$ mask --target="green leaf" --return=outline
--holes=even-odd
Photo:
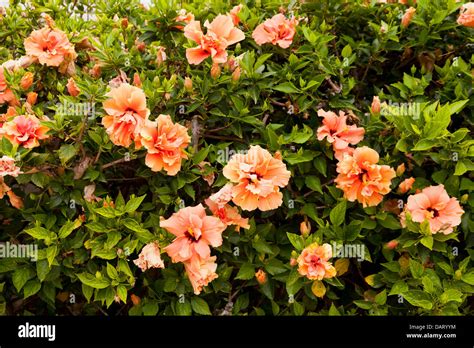
[[[31,181],[37,186],[41,188],[45,188],[48,184],[50,180],[49,176],[44,173],[40,172],[38,173],[34,173],[31,177]]]
[[[176,314],[182,316],[190,316],[192,313],[192,309],[191,305],[189,301],[185,300],[184,303],[179,302],[179,301],[177,302],[175,307],[176,309]]]
[[[93,294],[94,290],[94,288],[86,285],[87,284],[82,283],[82,292],[88,303],[90,300]]]
[[[135,212],[139,207],[144,199],[145,199],[146,195],[141,196],[139,197],[135,197],[133,194],[130,198],[130,199],[126,204],[125,208],[125,212],[130,213]]]
[[[453,301],[461,303],[463,302],[462,297],[462,292],[456,289],[449,289],[445,291],[444,291],[442,295],[440,296],[440,300],[442,304],[445,304],[451,301]]]
[[[323,193],[320,180],[317,176],[308,176],[305,178],[305,182],[306,186],[310,188],[311,190],[316,191],[322,194],[324,194]]]
[[[290,82],[287,82],[283,83],[273,87],[272,89],[278,91],[286,93],[300,93],[300,90],[296,87]]]
[[[209,146],[203,148],[193,155],[192,160],[194,164],[198,164],[202,162],[207,156],[209,152],[210,148]]]
[[[430,149],[436,145],[437,141],[436,140],[424,139],[419,140],[412,149],[414,151],[425,151]]]
[[[410,259],[409,263],[409,267],[412,275],[415,279],[419,279],[423,275],[424,269],[423,265],[420,263],[412,259]]]
[[[74,145],[70,144],[63,144],[58,151],[59,158],[62,164],[63,165],[64,165],[72,158],[76,155],[77,151],[76,147]]]
[[[411,290],[403,293],[402,294],[403,298],[407,300],[410,304],[414,306],[423,308],[428,310],[432,309],[433,305],[431,296],[427,293],[421,290]]]
[[[408,285],[402,280],[398,280],[398,281],[394,283],[390,291],[389,296],[394,295],[398,295],[409,290]]]
[[[235,278],[236,279],[248,280],[254,278],[255,276],[255,270],[254,266],[250,263],[244,263],[241,267],[238,273]]]
[[[287,236],[290,242],[295,248],[296,250],[300,251],[304,249],[305,245],[304,241],[301,235],[294,234],[287,232]]]
[[[211,313],[208,305],[206,301],[203,299],[199,297],[196,296],[191,299],[191,305],[194,312],[199,314],[206,315],[211,315]]]
[[[433,236],[431,235],[427,236],[425,236],[420,240],[421,244],[422,244],[429,249],[432,250],[433,244]]]
[[[375,296],[375,302],[380,305],[385,305],[387,298],[387,293],[385,289],[384,290]]]
[[[137,236],[139,240],[145,243],[147,243],[151,241],[155,238],[154,234],[153,234],[146,229],[141,226],[137,221],[131,218],[127,218],[122,220],[122,224],[127,228],[135,232],[136,232]]]
[[[57,246],[56,245],[52,245],[46,249],[46,256],[48,261],[49,267],[51,267],[59,251]]]
[[[473,285],[474,285],[474,270],[469,271],[469,272],[462,275],[461,280],[468,284]]]
[[[85,272],[76,275],[82,283],[90,287],[97,289],[103,289],[107,288],[110,284],[109,280],[103,277],[99,278],[89,273]]]
[[[22,268],[18,268],[13,272],[12,279],[13,284],[17,291],[17,292],[21,292],[20,291],[29,279],[33,278],[35,274],[33,270],[28,267],[20,267]]]
[[[345,220],[346,206],[346,201],[344,200],[339,203],[331,210],[330,215],[330,219],[333,225],[337,226],[341,225],[344,221]]]
[[[155,301],[150,301],[146,303],[142,306],[143,315],[148,316],[156,316],[158,312],[159,308],[159,306],[157,302]]]
[[[24,294],[23,298],[25,299],[37,293],[41,288],[41,284],[37,279],[33,279],[33,280],[28,281],[25,285],[23,289]]]
[[[34,238],[39,240],[43,240],[49,238],[50,236],[50,231],[42,227],[36,227],[29,229],[25,230],[26,233],[30,235]]]
[[[65,238],[71,234],[73,230],[81,226],[82,223],[80,219],[75,219],[77,220],[66,222],[60,229],[58,233],[58,237],[62,239]]]
[[[125,303],[127,302],[127,290],[125,286],[123,285],[119,285],[117,288],[117,294],[121,300]]]

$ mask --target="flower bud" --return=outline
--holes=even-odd
[[[139,41],[138,38],[135,42],[135,46],[139,52],[144,52],[146,48],[146,44],[142,41]]]
[[[400,243],[396,240],[391,240],[393,241],[388,242],[386,245],[387,248],[391,250],[395,249],[399,244]]]
[[[396,169],[396,174],[397,176],[401,176],[405,171],[406,168],[404,163],[400,164]]]
[[[165,47],[159,46],[157,50],[157,54],[156,63],[158,66],[162,65],[165,60],[166,62],[167,56],[165,52]]]
[[[141,300],[137,295],[133,294],[131,294],[130,297],[132,302],[135,306],[140,304]]]
[[[122,19],[121,24],[122,28],[126,29],[127,28],[129,23],[128,18],[126,18],[126,17]]]
[[[416,9],[412,7],[411,7],[407,9],[404,14],[401,21],[401,25],[404,27],[407,27],[410,23],[411,22],[414,15],[415,15]]]
[[[32,86],[33,82],[34,75],[30,72],[26,72],[21,79],[20,83],[20,87],[24,90],[26,90],[30,88]]]
[[[193,88],[193,84],[192,80],[189,77],[185,77],[184,83],[184,87],[186,91],[191,92]]]
[[[232,79],[234,82],[239,80],[240,79],[241,71],[240,67],[239,66],[233,71],[232,75]]]
[[[371,106],[371,109],[372,113],[377,114],[379,114],[381,110],[380,98],[378,96],[374,96],[373,99]]]
[[[66,86],[67,88],[68,93],[72,96],[75,97],[80,94],[80,90],[77,86],[73,78],[71,78],[73,77],[69,78]]]
[[[142,83],[140,77],[138,73],[135,73],[133,77],[133,84],[137,87],[141,88],[142,87]]]
[[[293,267],[297,265],[297,260],[295,258],[291,258],[290,261],[290,265]]]
[[[260,269],[256,272],[255,276],[257,280],[257,282],[261,285],[265,284],[267,280],[267,277],[265,271],[262,270],[264,269]]]
[[[221,72],[221,68],[220,68],[219,64],[216,63],[212,65],[211,70],[211,77],[215,79],[216,79],[220,76]]]
[[[300,225],[300,232],[303,237],[307,237],[309,234],[311,230],[311,226],[310,222],[305,219],[305,221],[301,222]]]
[[[27,102],[31,105],[35,105],[37,100],[38,94],[34,92],[29,92],[27,95]]]

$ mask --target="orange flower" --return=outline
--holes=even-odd
[[[218,217],[226,226],[236,225],[235,231],[239,231],[241,227],[242,228],[247,229],[251,227],[248,223],[248,218],[244,218],[239,214],[238,209],[227,204],[232,198],[232,184],[226,184],[222,189],[205,200],[206,205],[209,207],[214,216]]]
[[[265,211],[275,209],[281,205],[283,196],[279,189],[287,186],[291,173],[286,169],[286,165],[282,162],[280,153],[277,153],[274,158],[267,150],[263,149],[259,146],[251,146],[247,154],[237,154],[233,156],[229,162],[223,169],[223,175],[235,184],[232,189],[233,202],[245,210],[253,210],[258,209]]]
[[[232,17],[233,23],[236,27],[239,24],[240,20],[239,16],[238,15],[240,12],[243,6],[244,5],[240,4],[238,5],[233,7],[229,14]]]
[[[18,209],[22,209],[24,206],[23,200],[18,196],[11,190],[10,190],[6,192],[9,198],[10,202],[10,203],[14,208]]]
[[[196,258],[203,260],[210,258],[210,246],[217,247],[222,244],[222,232],[227,228],[219,219],[213,216],[207,216],[205,209],[200,203],[198,206],[184,208],[173,214],[170,218],[160,221],[160,226],[176,236],[173,242],[164,249],[171,258],[173,263],[191,261],[194,256],[194,262],[197,263]]]
[[[152,268],[165,268],[164,263],[161,258],[159,246],[157,242],[153,242],[148,244],[144,246],[139,255],[139,258],[133,261],[142,271]]]
[[[327,141],[332,144],[336,159],[341,160],[344,158],[344,154],[352,155],[353,149],[349,147],[349,144],[354,145],[360,142],[364,137],[365,129],[354,125],[347,125],[347,116],[341,111],[339,112],[339,116],[330,111],[327,112],[321,109],[318,112],[318,116],[323,117],[323,125],[317,129],[317,137],[321,142],[325,137]]]
[[[421,223],[427,220],[429,223],[431,232],[434,234],[440,232],[446,235],[453,232],[453,228],[461,223],[461,217],[464,212],[456,198],[450,198],[443,185],[431,186],[425,188],[419,193],[409,196],[405,207],[405,211],[400,214],[400,218],[402,226],[406,227],[406,212],[410,213],[412,221]]]
[[[263,269],[259,269],[255,274],[255,276],[257,280],[257,282],[261,285],[265,284],[267,281],[267,276],[264,270]]]
[[[3,124],[3,126],[0,130],[0,137],[3,136],[10,140],[13,144],[22,146],[25,148],[33,148],[39,146],[39,140],[45,139],[49,137],[46,133],[50,130],[48,127],[41,125],[40,121],[35,115],[19,115],[12,120]]]
[[[297,259],[299,273],[311,280],[321,280],[325,278],[333,278],[336,274],[336,268],[328,261],[332,256],[332,247],[327,243],[320,246],[315,242],[304,249],[301,254]]]
[[[38,60],[40,64],[50,66],[59,67],[65,60],[67,61],[74,60],[77,56],[73,47],[64,32],[58,29],[54,29],[47,27],[43,28],[32,32],[29,37],[25,39],[24,43],[26,54]]]
[[[398,193],[403,194],[409,191],[412,187],[414,182],[415,182],[415,178],[411,177],[404,180],[404,181],[400,183],[398,189]]]
[[[410,23],[416,12],[416,9],[412,7],[411,7],[407,9],[404,14],[401,21],[401,25],[404,27],[407,27]]]
[[[114,88],[106,95],[110,98],[104,102],[103,106],[108,116],[103,117],[102,122],[112,142],[116,145],[127,147],[128,148],[134,140],[137,147],[141,146],[139,139],[139,133],[145,122],[150,112],[146,105],[146,98],[145,94],[140,88],[132,86],[127,83],[123,83],[116,88]]]
[[[225,63],[227,60],[227,55],[226,48],[231,45],[243,40],[245,37],[244,33],[239,29],[234,27],[233,20],[230,15],[218,15],[210,24],[207,20],[204,25],[207,29],[207,33],[205,35],[202,31],[200,23],[197,21],[191,21],[184,29],[184,36],[197,43],[198,47],[191,48],[186,49],[186,56],[190,64],[198,64],[208,57],[211,56],[213,63]]]
[[[76,84],[73,78],[72,77],[68,79],[68,82],[66,86],[69,94],[74,97],[75,97],[80,94],[81,91],[80,90]]]
[[[269,19],[268,19],[263,23],[257,26],[252,35],[253,38],[258,45],[261,45],[267,43],[271,43],[274,45],[278,45],[282,48],[288,48],[292,43],[298,22],[295,18],[289,19],[285,18],[284,14],[278,14]]]
[[[20,82],[20,86],[23,90],[27,90],[28,89],[32,86],[34,77],[33,73],[29,72],[26,72],[23,76]]]
[[[15,165],[15,161],[13,158],[3,155],[0,159],[0,177],[3,177],[8,175],[11,176],[16,177],[20,174],[21,174],[20,168]]]
[[[187,159],[184,149],[189,145],[191,139],[187,132],[187,128],[177,123],[173,123],[169,115],[159,115],[155,122],[148,122],[140,132],[141,142],[148,151],[145,160],[146,165],[156,172],[164,169],[168,175],[176,175],[180,169],[182,159]]]
[[[457,23],[461,25],[463,25],[467,27],[474,27],[474,4],[472,1],[461,6],[460,11],[460,15],[458,18]]]
[[[396,175],[394,170],[390,167],[386,165],[377,165],[379,158],[378,152],[365,146],[355,149],[353,156],[347,155],[337,164],[338,177],[335,180],[336,186],[344,191],[344,197],[348,200],[352,202],[356,200],[363,204],[364,207],[378,205],[382,200],[384,195],[390,192],[390,187],[391,181]]]
[[[36,103],[38,95],[36,92],[30,92],[27,95],[27,97],[26,101],[31,105],[37,104]]]
[[[201,292],[204,286],[206,286],[212,281],[218,277],[216,272],[217,268],[217,264],[215,262],[217,256],[209,257],[204,259],[197,258],[191,262],[185,262],[184,266],[189,279],[193,287],[195,295],[199,295]]]
[[[9,103],[13,102],[16,99],[15,96],[10,88],[8,88],[4,73],[4,68],[0,66],[0,104]]]

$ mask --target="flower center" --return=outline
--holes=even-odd
[[[439,212],[435,209],[431,208],[427,208],[428,213],[429,212],[431,217],[435,218],[439,216]]]

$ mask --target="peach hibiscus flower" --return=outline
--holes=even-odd
[[[24,43],[26,54],[38,60],[40,64],[50,66],[59,67],[64,61],[68,62],[74,60],[77,56],[73,46],[69,41],[65,33],[62,30],[45,27],[41,29],[33,31],[28,38],[25,39]]]
[[[183,22],[187,24],[195,20],[194,14],[191,13],[186,11],[185,9],[180,9],[182,10],[178,11],[178,15],[175,19],[176,22]],[[174,27],[181,30],[185,27],[178,25]]]
[[[223,175],[235,184],[232,189],[232,201],[243,209],[251,211],[257,209],[264,211],[275,209],[281,205],[283,195],[279,190],[288,184],[291,173],[281,159],[281,155],[278,152],[274,157],[266,150],[258,146],[251,146],[247,154],[237,154],[232,157],[229,162],[223,169]]]
[[[245,36],[243,32],[239,29],[234,27],[232,16],[228,15],[218,15],[210,24],[207,20],[204,25],[207,29],[207,33],[205,35],[203,32],[199,21],[191,21],[184,29],[184,36],[197,43],[198,47],[191,48],[186,49],[186,56],[190,64],[198,64],[208,57],[211,56],[213,63],[225,63],[227,60],[227,55],[226,48],[240,41],[244,40]]]
[[[0,104],[9,103],[13,102],[16,99],[14,94],[7,84],[4,73],[4,68],[0,66]]]
[[[189,145],[191,139],[188,133],[187,128],[177,123],[173,123],[169,115],[159,115],[155,122],[150,122],[141,130],[140,135],[142,144],[148,151],[145,160],[146,165],[156,172],[164,169],[168,175],[176,175],[181,168],[181,163],[182,159],[187,159],[184,149]]]
[[[12,120],[4,123],[0,131],[0,137],[4,136],[14,144],[23,146],[25,148],[33,148],[39,146],[39,141],[50,137],[46,134],[49,130],[48,127],[41,125],[40,121],[35,115],[19,115]]]
[[[139,258],[133,261],[142,271],[152,268],[164,268],[164,263],[161,258],[159,246],[157,242],[152,242],[143,247],[139,255]]]
[[[210,246],[217,247],[222,244],[222,232],[227,228],[219,219],[213,216],[207,216],[205,209],[201,204],[196,206],[183,208],[169,218],[160,222],[160,226],[176,236],[173,242],[164,249],[175,263],[190,261],[192,257],[204,260],[210,257]]]
[[[374,150],[365,146],[355,149],[353,155],[345,155],[343,159],[337,164],[337,171],[339,174],[335,180],[336,186],[344,191],[344,197],[348,200],[352,202],[356,200],[363,204],[364,207],[378,205],[382,200],[384,195],[390,192],[391,181],[396,175],[394,169],[386,165],[377,165],[379,158],[378,153]]]
[[[464,212],[456,198],[450,197],[444,188],[444,185],[425,187],[420,193],[409,196],[405,209],[400,216],[402,226],[406,227],[406,212],[410,213],[412,221],[420,223],[428,220],[432,234],[440,232],[444,234],[448,234],[453,232],[453,228],[461,223],[461,217]]]
[[[126,83],[122,83],[117,87],[112,89],[107,95],[110,98],[103,102],[103,107],[108,116],[102,117],[102,122],[112,142],[116,145],[127,147],[131,145],[132,141],[135,141],[135,145],[139,148],[141,144],[139,140],[139,133],[149,115],[150,111],[146,106],[146,94],[139,88]]]
[[[412,187],[415,181],[415,178],[411,177],[406,179],[400,183],[398,189],[398,193],[403,194],[409,191]]]
[[[294,18],[288,19],[282,14],[278,14],[269,19],[268,19],[263,23],[257,26],[252,35],[253,38],[258,45],[261,45],[266,43],[270,43],[274,45],[278,45],[282,48],[287,48],[291,45],[296,31],[296,27],[299,21]]]
[[[16,177],[20,174],[21,174],[20,168],[15,165],[15,161],[13,158],[3,155],[0,159],[0,177],[3,177],[8,175],[11,176]]]
[[[463,25],[467,27],[474,27],[474,2],[470,2],[461,6],[460,11],[460,15],[458,18],[457,23],[461,25]]]
[[[327,112],[320,109],[318,112],[318,116],[323,117],[322,126],[317,129],[317,137],[320,141],[326,138],[328,142],[332,144],[336,159],[342,160],[345,154],[352,155],[353,149],[349,147],[349,144],[354,145],[363,140],[365,131],[364,128],[358,127],[355,125],[347,125],[347,117],[343,111],[339,111],[339,116],[330,111]]]
[[[212,281],[218,277],[216,270],[217,270],[216,257],[215,256],[204,259],[197,258],[195,262],[185,262],[184,266],[189,279],[193,287],[195,295],[199,295],[204,287],[208,285]]]
[[[336,274],[336,268],[328,261],[332,256],[332,247],[326,243],[320,246],[315,242],[304,249],[297,259],[298,269],[299,273],[311,280],[321,280],[325,278],[333,278]]]
[[[228,226],[232,225],[236,225],[235,231],[239,231],[241,227],[242,228],[247,229],[251,227],[248,223],[248,218],[243,218],[239,213],[238,209],[227,204],[229,202],[232,200],[232,192],[233,184],[226,184],[222,189],[205,200],[206,205],[209,207],[214,216],[218,217],[222,222]]]

